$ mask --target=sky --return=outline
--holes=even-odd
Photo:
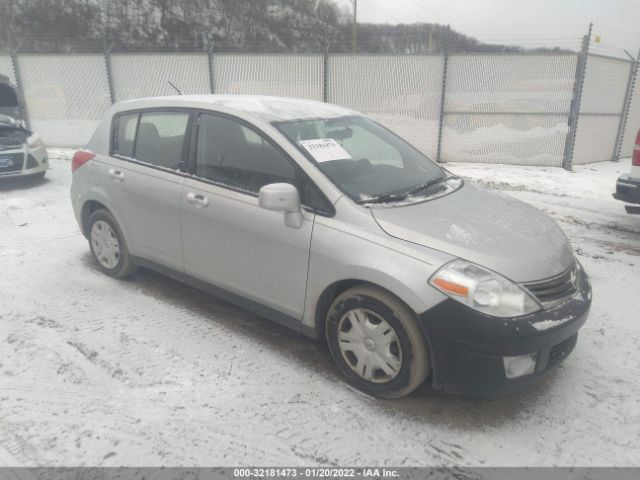
[[[594,44],[595,49],[607,53],[623,53],[623,49],[629,50],[635,55],[640,44],[640,0],[358,0],[358,22],[385,23],[408,23],[421,22],[447,24],[458,31],[487,42],[520,44],[524,46],[574,46],[586,32],[590,21],[594,22],[593,42],[599,36],[599,42]],[[337,0],[340,5],[352,9],[352,0]]]

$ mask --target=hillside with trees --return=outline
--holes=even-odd
[[[332,0],[12,0],[1,0],[0,5],[0,50],[14,49],[23,52],[74,52],[97,51],[107,48],[117,51],[215,51],[238,52],[350,52],[354,50],[351,11],[339,6]],[[482,44],[475,39],[454,31],[449,31],[441,24],[358,24],[355,50],[362,53],[438,53],[448,42],[449,49],[469,51],[518,50],[514,47]]]

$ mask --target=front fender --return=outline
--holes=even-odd
[[[376,285],[394,294],[409,306],[416,313],[425,311],[448,298],[428,284],[428,279],[439,267],[454,258],[447,254],[422,247],[414,247],[410,244],[382,235],[360,235],[353,231],[343,231],[331,218],[315,223],[311,245],[303,324],[316,329],[316,314],[323,292],[333,284],[345,280],[365,282]]]

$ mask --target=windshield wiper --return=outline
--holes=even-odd
[[[407,196],[411,196],[416,194],[421,191],[438,184],[449,178],[455,178],[444,175],[441,176],[430,180],[418,185],[404,194]]]
[[[382,203],[393,202],[405,200],[407,198],[407,194],[392,194],[386,193],[388,194],[383,194],[362,199],[355,201],[359,204]]]
[[[397,194],[388,193],[357,200],[356,203],[361,204],[378,203],[382,203],[402,201],[415,194],[432,186],[439,184],[448,179],[458,178],[452,175],[444,175],[420,184],[406,192]]]

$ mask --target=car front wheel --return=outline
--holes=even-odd
[[[350,383],[366,393],[383,398],[396,398],[406,395],[423,383],[429,371],[429,356],[426,340],[415,319],[415,315],[405,304],[389,293],[376,287],[362,286],[347,290],[336,298],[329,309],[326,334],[331,353],[340,370]]]

